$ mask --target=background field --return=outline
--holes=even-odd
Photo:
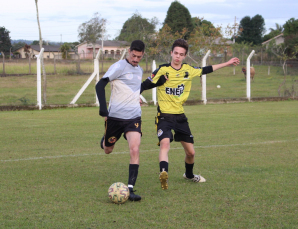
[[[195,172],[201,174],[207,179],[207,183],[197,184],[185,181],[182,177],[184,170],[184,154],[180,144],[176,143],[171,144],[169,171],[169,190],[161,190],[158,178],[158,150],[154,126],[155,106],[143,107],[142,125],[143,135],[141,149],[141,162],[138,180],[135,189],[143,198],[141,202],[128,202],[123,205],[117,205],[110,202],[107,196],[108,187],[115,181],[127,182],[129,157],[127,143],[123,138],[119,140],[112,155],[105,155],[98,145],[103,132],[103,120],[98,115],[98,108],[75,108],[33,111],[0,112],[0,203],[0,228],[7,228],[297,228],[298,200],[297,192],[298,188],[298,157],[297,152],[298,134],[298,101],[279,102],[228,104],[186,106],[185,108],[195,140],[196,155]]]
[[[232,99],[246,98],[246,82],[241,71],[242,66],[235,67],[235,75],[232,67],[221,69],[207,76],[207,99]],[[37,98],[36,75],[27,76],[16,76],[0,77],[0,105],[36,105]],[[89,77],[89,75],[77,75],[69,74],[65,73],[53,75],[47,75],[47,104],[65,105],[70,103],[74,97]],[[270,75],[268,75],[268,66],[262,65],[255,66],[256,72],[255,79],[251,85],[251,98],[268,97],[279,97],[278,89],[284,78],[283,72],[281,67],[271,66],[270,71]],[[297,68],[288,68],[288,73],[285,85],[281,87],[281,97],[298,97],[298,72]],[[86,90],[77,102],[77,104],[95,104],[95,81],[93,81]],[[192,83],[192,89],[190,95],[189,100],[201,100],[201,90],[200,77],[195,77]],[[152,101],[152,93],[150,89],[142,94],[148,101]],[[110,87],[106,86],[106,97],[109,101]],[[143,75],[144,80],[151,74],[148,72]],[[111,63],[104,65],[107,70]],[[141,67],[145,68],[145,63],[143,62]],[[221,85],[220,90],[215,86]]]

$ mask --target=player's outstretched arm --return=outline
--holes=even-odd
[[[157,84],[152,83],[152,81],[151,77],[149,77],[144,81],[143,81],[141,85],[140,92],[141,93],[145,90],[151,89],[162,85],[166,82],[167,78],[166,76],[162,75],[156,83]]]
[[[227,62],[215,65],[212,65],[213,69],[213,71],[215,71],[221,68],[226,67],[232,65],[237,66],[240,62],[240,60],[236,57],[233,58],[228,61]]]

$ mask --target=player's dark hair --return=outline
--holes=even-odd
[[[139,40],[135,40],[131,43],[130,50],[131,51],[136,50],[134,51],[144,52],[145,48],[145,43],[144,45],[143,41]]]
[[[185,49],[186,50],[185,54],[187,54],[188,50],[188,45],[186,40],[182,39],[178,39],[176,40],[175,40],[172,46],[172,51],[173,51],[175,47],[180,47]]]

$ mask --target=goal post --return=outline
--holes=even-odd
[[[39,108],[40,111],[42,108],[41,90],[41,58],[43,58],[43,56],[44,48],[42,48],[39,54],[40,55],[36,55],[37,59],[37,105]]]
[[[205,74],[203,75],[202,76],[202,99],[204,104],[206,105],[207,103],[207,97],[206,82],[206,74]],[[209,49],[206,54],[202,60],[202,67],[205,67],[206,66],[206,62],[208,61],[206,61],[211,51]]]
[[[157,95],[157,91],[156,87],[152,89],[152,99],[155,106],[157,103],[157,97],[156,93]],[[152,71],[153,73],[156,69],[156,64],[155,60],[153,60],[152,65]]]
[[[250,101],[251,97],[251,79],[250,74],[251,76],[250,67],[250,60],[254,54],[255,52],[255,50],[252,50],[252,51],[248,57],[247,59],[246,66],[246,93],[248,101]]]
[[[96,84],[99,80],[99,57],[101,52],[102,54],[102,49],[99,49],[98,53],[97,54],[95,59],[94,60],[94,71],[83,86],[76,95],[70,103],[72,105],[76,103],[79,98],[83,93],[95,77],[96,77]],[[95,92],[95,94],[96,102],[94,103],[98,106],[99,104],[98,99]]]

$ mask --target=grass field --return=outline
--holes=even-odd
[[[57,60],[54,66],[54,60],[50,59],[45,59],[45,69],[47,74],[55,74],[55,65],[56,67],[56,73],[62,75],[72,75],[76,74],[77,68],[77,60]],[[17,60],[9,61],[5,63],[5,74],[29,74],[29,59],[19,59]],[[94,70],[94,59],[85,59],[80,61],[80,71],[83,73],[92,73]],[[116,60],[105,60],[104,62],[100,61],[99,63],[100,71],[105,73],[108,69]],[[36,75],[37,70],[37,63],[36,59],[31,60],[31,73]],[[141,61],[140,65],[145,71],[146,65],[145,61]],[[3,72],[3,64],[0,64],[0,76]],[[151,66],[151,63],[148,63],[148,66]]]
[[[154,132],[154,117],[157,109],[153,106],[143,107],[142,124],[143,137],[140,152],[140,166],[139,175],[135,188],[142,197],[142,202],[128,202],[122,205],[117,205],[110,202],[107,195],[108,187],[113,183],[119,181],[127,183],[129,158],[127,142],[121,137],[112,155],[105,155],[99,145],[103,132],[103,119],[98,116],[98,108],[74,108],[33,111],[0,112],[0,175],[1,179],[0,192],[0,228],[297,228],[298,200],[298,156],[297,152],[298,138],[298,101],[277,102],[186,106],[185,108],[195,140],[196,158],[194,171],[201,174],[207,179],[207,183],[192,183],[183,179],[184,167],[184,155],[181,145],[172,142],[169,157],[169,189],[165,191],[161,190],[158,176],[159,172],[157,138]]]
[[[207,76],[207,99],[219,99],[242,98],[246,98],[246,82],[240,66],[237,66],[235,76],[233,73],[233,68],[229,68],[221,69]],[[36,81],[36,75],[30,76],[20,76],[0,77],[0,105],[35,105],[37,100],[36,96],[37,92]],[[90,76],[86,75],[75,75],[62,74],[58,75],[47,75],[47,104],[69,104],[80,89]],[[255,66],[256,72],[255,80],[251,85],[251,98],[262,97],[278,97],[278,89],[283,80],[283,75],[281,67],[271,67],[270,73],[272,74],[268,75],[268,66]],[[286,85],[281,88],[281,92],[282,96],[290,96],[284,93],[286,90],[293,91],[294,98],[298,96],[298,71],[294,67],[288,70],[289,75],[287,77]],[[79,104],[95,104],[95,80],[89,86],[77,102]],[[201,90],[200,77],[195,77],[192,83],[192,89],[189,100],[201,100]],[[152,99],[151,90],[143,92],[144,97],[150,102]],[[108,101],[110,92],[110,87],[106,86],[106,95]],[[145,73],[143,79],[147,78],[150,73]],[[220,90],[215,86],[221,85]]]

